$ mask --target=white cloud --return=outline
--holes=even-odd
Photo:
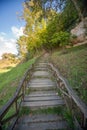
[[[14,39],[7,39],[3,36],[0,36],[0,60],[2,55],[2,54],[8,52],[6,53],[11,53],[15,54],[19,53],[17,51],[16,44],[16,40]]]
[[[17,54],[18,53],[17,48],[17,43],[16,45],[17,40],[15,39],[17,39],[21,36],[25,34],[23,34],[24,27],[17,28],[16,26],[12,26],[11,29],[12,33],[14,38],[7,38],[7,34],[3,32],[0,32],[0,60],[3,53],[10,53]]]
[[[3,42],[4,41],[4,37],[2,36],[0,36],[0,42]]]
[[[25,34],[23,32],[24,28],[25,27],[22,27],[18,28],[14,26],[13,25],[11,29],[15,37],[18,38],[23,35]]]

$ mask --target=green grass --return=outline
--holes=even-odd
[[[25,72],[29,67],[31,64],[35,62],[35,58],[32,59],[22,64],[20,64],[17,66],[11,69],[9,72],[3,73],[0,74],[0,108],[12,97],[15,92],[17,87],[18,87],[19,82],[23,76]]]
[[[81,98],[82,98],[85,103],[87,104],[87,44],[83,45],[77,47],[73,47],[68,49],[66,49],[66,53],[65,54],[60,50],[61,51],[57,51],[53,52],[51,56],[50,55],[50,60],[56,65],[63,76],[67,78],[70,84]]]
[[[20,112],[20,117],[21,115],[25,115],[34,114],[32,115],[37,114],[54,114],[63,115],[64,107],[63,106],[59,106],[59,107],[50,108],[46,108],[40,109],[40,108],[36,110],[32,110],[26,107],[22,108]]]
[[[68,108],[63,111],[63,115],[66,120],[68,124],[68,127],[72,130],[74,130],[75,126],[74,127],[73,117],[71,111],[72,110],[69,110]]]

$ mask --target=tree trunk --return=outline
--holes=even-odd
[[[78,13],[80,20],[83,21],[84,17],[83,19],[83,14],[82,14],[77,2],[77,0],[71,0],[73,3]]]

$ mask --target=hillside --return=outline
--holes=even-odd
[[[62,53],[64,52],[60,50],[60,51],[58,50],[54,51],[50,57],[50,59],[59,70],[63,76],[67,78],[70,84],[74,89],[80,97],[81,98],[85,101],[86,105],[87,103],[87,44],[83,45],[77,47],[73,47],[68,49],[66,49],[66,53]]]
[[[31,64],[35,62],[35,58],[32,59],[24,63],[20,64],[13,68],[11,68],[11,70],[7,72],[4,72],[0,74],[0,108],[12,97],[15,92],[17,87],[18,87],[19,82],[23,76],[24,74]]]

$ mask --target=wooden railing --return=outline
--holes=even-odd
[[[10,121],[13,120],[11,124],[9,129],[12,130],[18,118],[18,114],[20,109],[21,103],[24,98],[25,93],[27,84],[28,83],[31,76],[31,71],[33,67],[32,66],[34,65],[31,65],[27,71],[25,73],[22,79],[19,84],[17,89],[13,97],[9,100],[5,106],[3,106],[3,107],[0,111],[0,130],[2,130],[2,129],[4,125],[5,124]],[[15,107],[15,112],[11,114],[11,115],[5,118],[6,115],[12,107],[13,110]],[[14,104],[14,108],[13,106]]]
[[[67,80],[63,77],[60,75],[59,71],[55,68],[53,64],[50,63],[48,64],[51,69],[53,72],[57,80],[57,85],[58,89],[62,92],[61,93],[65,100],[67,106],[72,112],[72,116],[74,117],[74,121],[76,122],[74,122],[78,130],[81,130],[82,127],[84,130],[87,130],[87,107],[83,101],[79,98],[75,92],[69,84]]]

